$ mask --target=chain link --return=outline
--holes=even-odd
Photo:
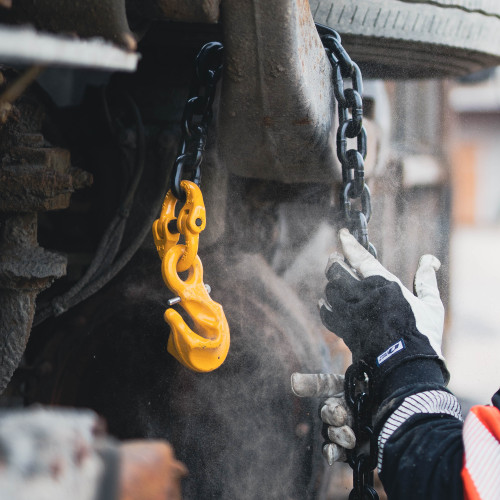
[[[201,179],[201,165],[207,140],[208,129],[213,117],[213,105],[218,81],[221,75],[223,63],[223,45],[218,42],[209,42],[202,47],[196,58],[196,78],[185,106],[183,114],[181,127],[182,135],[179,150],[179,154],[175,160],[171,176],[171,189],[176,198],[183,199],[183,192],[181,186],[181,180],[189,180],[200,186]]]
[[[361,72],[357,65],[350,57],[341,43],[340,35],[333,30],[323,25],[316,24],[316,26],[332,68],[334,93],[337,103],[339,125],[337,131],[337,155],[342,167],[342,187],[340,191],[340,203],[344,220],[347,227],[360,243],[376,257],[377,253],[375,247],[369,242],[367,225],[371,215],[371,202],[370,191],[364,180],[364,162],[367,152],[367,140],[366,133],[363,123],[363,84]],[[348,149],[348,139],[356,140],[356,149]],[[359,200],[360,208],[353,208],[352,200]],[[352,87],[346,89],[344,80],[350,80]]]
[[[337,131],[337,155],[342,167],[342,186],[340,190],[340,204],[345,224],[356,239],[376,257],[375,247],[369,242],[367,225],[371,217],[371,200],[370,191],[364,180],[364,162],[367,152],[367,139],[363,121],[363,84],[360,69],[351,59],[342,45],[340,35],[328,27],[316,24],[317,29],[332,67],[334,94],[337,102],[339,125]],[[346,372],[344,389],[347,402],[353,412],[354,422],[353,429],[356,436],[356,447],[348,452],[348,461],[353,471],[353,487],[348,500],[378,500],[378,495],[373,486],[373,470],[377,464],[377,444],[372,425],[372,414],[373,398],[371,370],[365,362],[359,361],[349,367]],[[348,149],[348,139],[356,140],[356,149]],[[352,88],[345,88],[344,79],[351,79]],[[358,208],[353,208],[351,199],[357,202]],[[364,450],[368,442],[368,453]]]
[[[376,437],[373,431],[371,410],[373,405],[372,375],[371,370],[365,362],[359,361],[348,368],[345,375],[344,390],[347,403],[353,412],[354,430],[356,437],[356,447],[352,450],[348,450],[348,462],[353,471],[353,489],[349,496],[349,500],[378,500],[378,495],[373,486],[373,470],[377,464],[377,446]],[[363,444],[368,442],[368,454],[365,450]]]

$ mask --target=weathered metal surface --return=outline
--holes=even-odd
[[[281,0],[270,2],[255,0],[227,0],[223,6],[222,17],[225,45],[225,60],[218,120],[217,146],[220,159],[231,172],[239,175],[286,182],[329,181],[340,173],[335,155],[333,134],[335,129],[333,89],[330,80],[331,70],[311,16],[307,0]]]
[[[282,0],[271,2],[256,0],[229,0],[224,3],[222,20],[225,44],[225,61],[217,124],[217,150],[219,159],[231,173],[247,177],[272,180],[289,183],[302,182],[332,182],[340,180],[341,172],[335,149],[335,137],[338,124],[330,64],[325,56],[325,51],[317,33],[306,1]],[[379,162],[380,148],[380,127],[368,119],[364,120],[368,135],[368,155],[365,163],[367,176],[371,174]],[[278,18],[286,21],[276,22]]]
[[[498,65],[500,61],[500,8],[498,3],[490,0],[442,0],[438,1],[422,0],[358,0],[354,3],[350,0],[310,0],[310,6],[316,22],[326,24],[340,32],[346,48],[352,57],[360,66],[365,76],[390,79],[431,78],[455,76],[474,72],[484,68]]]
[[[18,214],[0,212],[0,310],[1,314],[0,333],[0,393],[5,389],[24,352],[29,337],[35,308],[35,299],[37,294],[51,284],[55,278],[63,276],[66,271],[66,260],[63,256],[43,250],[36,243],[37,223],[36,213]],[[23,198],[22,191],[15,193],[11,193],[12,197]],[[28,205],[25,210],[29,210]]]
[[[0,9],[0,23],[21,25],[29,23],[37,29],[47,32],[72,34],[84,38],[90,38],[101,37],[129,50],[135,50],[136,42],[129,28],[126,15],[125,0],[17,0],[12,3],[12,7],[7,9]]]
[[[77,500],[89,500],[97,498],[102,478],[105,474],[106,464],[96,448],[103,445],[104,436],[96,436],[95,430],[99,424],[99,418],[95,413],[88,410],[50,410],[38,408],[29,410],[13,410],[0,412],[0,445],[2,450],[0,476],[0,490],[2,498],[13,500],[36,498],[40,500],[59,500],[70,498]],[[117,490],[116,478],[112,489]],[[107,440],[106,445],[116,447]]]
[[[44,65],[85,68],[91,68],[109,71],[119,70],[124,71],[134,71],[138,65],[139,54],[125,50],[111,43],[98,38],[88,39],[80,39],[61,35],[42,33],[31,28],[10,26],[3,24],[0,28],[0,62],[5,63],[28,64],[40,64]]]
[[[122,444],[120,448],[121,462],[119,500],[182,500],[181,480],[188,472],[185,466],[176,459],[172,446],[164,442],[156,440],[137,440]]]
[[[66,260],[63,256],[46,251],[39,247],[36,242],[36,213],[16,215],[0,213],[0,310],[1,314],[0,333],[0,393],[4,390],[20,361],[26,346],[31,328],[35,307],[35,299],[37,294],[51,284],[54,279],[65,274],[66,270]]]
[[[127,14],[131,20],[144,19],[154,19],[196,23],[216,23],[219,19],[221,0],[126,0],[127,10]]]
[[[20,361],[28,340],[34,313],[36,295],[51,284],[55,278],[63,276],[66,271],[66,259],[62,255],[47,251],[39,247],[37,241],[37,211],[66,208],[74,188],[91,184],[91,177],[86,173],[71,167],[69,151],[50,147],[39,132],[43,114],[31,96],[27,99],[22,98],[16,102],[10,117],[1,130],[0,139],[2,154],[0,161],[0,311],[2,319],[0,323],[0,392],[4,390]],[[7,79],[16,78],[11,72]]]
[[[9,162],[0,166],[0,211],[7,212],[16,211],[20,212],[62,209],[68,207],[71,194],[75,189],[89,184],[89,177],[82,171],[70,168],[70,151],[58,148],[43,147],[37,148],[20,147],[11,151]]]
[[[181,500],[180,479],[187,474],[186,467],[176,459],[172,448],[167,442],[156,440],[140,440],[118,443],[104,432],[105,424],[97,414],[88,410],[38,408],[25,410],[0,410],[0,445],[1,449],[0,490],[2,498],[12,500],[36,499],[41,500],[112,500]]]
[[[220,0],[63,0],[17,0],[16,2],[3,4],[0,10],[0,23],[11,25],[24,25],[29,24],[41,32],[75,35],[83,39],[94,39],[98,37],[111,42],[117,46],[130,51],[137,49],[136,37],[140,38],[153,20],[164,20],[191,23],[218,23],[220,12]],[[92,52],[92,48],[99,48],[95,41],[92,46],[84,45],[81,40],[75,40],[73,46],[66,40],[59,38],[57,48],[53,48],[52,39],[46,35],[39,35],[41,47],[35,47],[39,53],[43,50],[44,59],[54,57],[54,53],[70,58],[73,63],[75,58],[84,58],[81,53]],[[119,58],[116,51],[113,55],[108,48],[108,58]],[[65,51],[74,51],[78,49],[79,53],[72,57]],[[133,33],[129,26],[129,21],[134,28],[137,34]],[[98,65],[97,58],[93,58]],[[100,48],[106,48],[105,44]]]

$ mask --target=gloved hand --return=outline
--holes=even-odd
[[[403,286],[399,279],[386,270],[369,252],[360,245],[347,229],[342,229],[339,233],[340,244],[345,257],[360,279],[355,278],[335,263],[327,272],[329,282],[326,288],[327,301],[320,301],[320,312],[323,323],[327,328],[343,339],[351,351],[355,362],[362,359],[373,369],[374,382],[379,386],[387,375],[396,367],[410,360],[421,359],[432,359],[439,360],[445,381],[449,378],[441,351],[444,317],[444,309],[437,286],[436,273],[440,266],[439,260],[431,255],[425,255],[420,259],[414,282],[415,295]]]
[[[352,416],[345,401],[344,392],[344,376],[334,374],[311,374],[293,373],[291,377],[292,390],[299,397],[327,397],[320,411],[321,420],[327,425],[327,436],[331,443],[326,443],[321,452],[331,466],[336,461],[346,461],[346,449],[354,448],[356,441],[354,433],[350,426],[352,425]]]

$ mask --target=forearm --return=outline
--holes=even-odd
[[[441,350],[445,310],[438,291],[436,275],[441,263],[432,255],[424,255],[419,262],[414,281],[414,294],[409,290],[361,245],[345,228],[339,232],[340,243],[348,266],[337,258],[327,271],[326,300],[320,301],[320,311],[323,324],[343,340],[351,351],[355,362],[362,361],[368,368],[371,395],[378,410],[376,417],[375,433],[379,440],[379,468],[381,478],[390,500],[411,499],[463,499],[461,471],[463,461],[462,422],[458,400],[444,387],[449,377]],[[328,425],[332,443],[325,446],[332,456],[342,457],[338,449],[344,446],[335,439],[339,423],[323,418]],[[328,416],[332,405],[327,399],[322,415]]]
[[[417,382],[407,385],[400,385],[384,400],[376,417],[375,428],[379,442],[379,474],[389,499],[426,499],[430,500],[455,499],[463,499],[463,489],[460,475],[463,463],[462,422],[459,404],[454,395],[447,391],[442,383]],[[386,384],[386,389],[392,384]],[[397,376],[395,372],[393,382]]]

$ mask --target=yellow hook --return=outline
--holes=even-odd
[[[177,269],[179,272],[186,271],[191,267],[197,254],[199,241],[199,233],[205,229],[206,225],[206,213],[204,204],[202,194],[198,186],[194,182],[184,180],[180,183],[186,195],[186,200],[177,217],[175,215],[175,210],[178,200],[170,189],[163,202],[160,218],[153,223],[153,236],[160,258],[163,259],[166,253],[179,242],[180,233],[184,236],[185,240],[184,252],[177,264]],[[175,219],[178,233],[174,233],[169,230],[169,223]]]
[[[211,299],[203,283],[203,268],[200,258],[196,255],[193,264],[189,269],[188,278],[183,281],[178,274],[178,263],[185,251],[184,245],[177,245],[170,248],[162,261],[162,273],[164,281],[170,289],[180,297],[180,304],[193,321],[195,327],[201,335],[194,332],[185,322],[181,315],[173,309],[167,309],[164,315],[165,321],[171,326],[171,334],[168,341],[168,352],[188,368],[198,372],[209,372],[219,367],[225,360],[229,349],[230,341],[229,327],[222,306]]]
[[[181,315],[173,309],[167,309],[164,315],[165,321],[172,327],[167,349],[178,361],[194,371],[207,372],[218,368],[224,361],[228,352],[230,341],[229,327],[222,306],[211,299],[203,283],[203,269],[201,261],[197,254],[200,232],[206,227],[206,213],[202,195],[198,186],[191,181],[182,181],[181,185],[186,195],[186,199],[176,218],[176,205],[179,200],[169,190],[163,204],[160,218],[153,223],[153,234],[156,247],[162,262],[162,272],[163,278],[169,289],[177,295],[181,306],[191,318],[198,333],[194,332],[185,322]],[[188,271],[188,279],[182,280],[178,274],[183,271]],[[185,244],[179,244],[180,235],[184,236]],[[175,221],[177,232],[172,227],[171,221]]]

